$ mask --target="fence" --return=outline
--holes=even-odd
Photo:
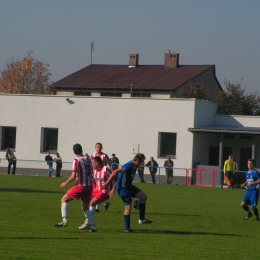
[[[173,168],[173,184],[184,185],[188,186],[209,187],[215,187],[221,184],[223,176],[223,172],[215,168],[214,169],[200,168]],[[17,165],[16,174],[29,175],[33,175],[46,176],[47,172],[47,166],[46,161],[42,160],[35,160],[17,159]],[[157,167],[157,172],[155,176],[157,183],[165,183],[165,167]],[[69,177],[71,174],[71,162],[63,162],[63,167],[61,173],[62,177]],[[4,158],[0,158],[0,173],[7,173],[8,161]],[[239,172],[239,174],[234,175],[234,183],[239,184],[239,185],[244,182],[244,172]],[[144,175],[146,183],[152,181],[148,167],[144,167]],[[139,177],[137,172],[134,181],[139,183]],[[53,175],[55,175],[55,163],[52,165],[54,166]]]
[[[216,185],[216,174],[218,170],[214,169],[198,169],[194,168],[196,169],[186,169],[186,186],[194,186],[203,187],[201,186],[210,187],[215,187]]]

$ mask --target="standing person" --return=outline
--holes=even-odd
[[[112,170],[114,170],[118,168],[119,164],[119,160],[115,155],[113,152],[111,159],[110,157],[110,161],[112,168]]]
[[[60,177],[60,173],[62,168],[62,159],[59,154],[60,153],[56,153],[56,158],[54,158],[54,162],[56,162],[56,177]]]
[[[167,158],[164,163],[165,170],[166,176],[166,184],[168,184],[172,185],[173,174],[173,170],[172,168],[174,164],[170,157],[167,157]]]
[[[146,208],[147,195],[136,186],[132,185],[132,180],[133,182],[136,172],[137,168],[142,164],[145,159],[144,154],[139,153],[134,156],[133,159],[117,169],[111,174],[108,180],[104,183],[103,187],[106,187],[112,180],[116,179],[116,189],[125,206],[124,215],[124,232],[128,233],[134,231],[130,227],[130,217],[132,206],[132,198],[136,198],[140,199],[139,210],[139,217],[138,224],[147,224],[152,222],[145,218]]]
[[[256,216],[255,221],[259,221],[259,215],[257,207],[259,196],[259,192],[260,176],[259,172],[255,169],[253,168],[254,166],[254,160],[249,158],[248,163],[248,170],[246,173],[246,182],[242,184],[241,183],[241,187],[247,186],[247,191],[245,195],[243,196],[241,204],[242,208],[247,212],[247,216],[243,220],[248,220],[249,218],[253,216],[247,205],[251,205],[254,215]]]
[[[94,216],[96,209],[96,205],[103,202],[107,200],[111,197],[113,196],[115,189],[115,185],[107,185],[107,187],[102,188],[102,186],[108,179],[112,171],[109,167],[105,166],[103,166],[102,161],[100,157],[97,156],[92,159],[93,177],[93,189],[89,206],[89,210],[85,212],[87,216],[83,224],[79,228],[80,230],[89,228],[89,232],[96,232],[97,228],[95,223]]]
[[[144,168],[145,162],[143,162],[137,169],[139,177],[141,183],[145,183],[143,176],[144,176]]]
[[[45,156],[45,160],[47,163],[48,167],[48,171],[47,176],[50,177],[51,177],[53,169],[53,159],[51,155],[50,157],[50,151],[47,151],[47,155]]]
[[[229,155],[228,159],[225,161],[223,170],[224,174],[224,181],[226,178],[227,183],[229,187],[229,189],[232,189],[233,187],[233,176],[234,172],[233,163],[233,159],[232,155]]]
[[[153,157],[150,157],[150,161],[145,165],[150,168],[149,169],[149,170],[152,177],[152,181],[155,185],[156,184],[155,177],[155,175],[157,172],[158,163],[155,161]]]
[[[60,188],[64,188],[76,178],[76,184],[70,188],[62,198],[61,201],[61,207],[62,221],[56,224],[55,227],[68,227],[68,203],[72,200],[77,200],[81,199],[82,209],[87,219],[87,212],[89,208],[89,204],[92,192],[92,187],[93,183],[91,161],[89,157],[83,155],[82,146],[79,144],[75,144],[73,147],[74,154],[78,157],[73,160],[72,167],[72,173],[70,177],[64,182],[59,185]]]
[[[97,151],[90,156],[91,160],[95,157],[98,156],[101,158],[103,166],[109,165],[110,169],[112,167],[110,162],[109,157],[107,154],[102,152],[103,147],[101,143],[96,143],[95,146],[95,150]],[[106,201],[103,202],[104,208],[104,212],[107,212],[108,208],[110,205],[110,203]],[[101,211],[99,209],[99,204],[97,204],[96,207],[96,212],[97,212]]]
[[[15,174],[16,168],[16,158],[14,154],[10,149],[6,149],[6,153],[5,157],[8,161],[8,174],[10,175],[11,166],[13,165],[12,174],[13,175]]]

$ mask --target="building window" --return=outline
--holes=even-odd
[[[122,93],[114,92],[101,92],[100,96],[101,94],[102,98],[103,96],[114,97],[122,97]]]
[[[91,92],[74,92],[74,96],[91,96]]]
[[[2,134],[1,135],[1,150],[4,150],[8,148],[15,148],[16,140],[16,127],[1,127]]]
[[[55,153],[57,151],[58,147],[58,129],[56,128],[42,128],[42,136],[41,140],[42,142],[41,147],[41,151],[44,152],[51,151],[51,153]]]
[[[177,134],[175,133],[163,132],[159,132],[158,139],[158,157],[165,157],[169,156],[173,158],[176,158],[176,146]]]

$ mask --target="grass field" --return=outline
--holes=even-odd
[[[7,260],[35,260],[42,259],[46,260],[126,259],[234,259],[259,259],[260,232],[260,222],[244,221],[245,212],[240,208],[240,202],[245,190],[239,189],[232,190],[215,188],[200,188],[146,184],[136,183],[148,196],[147,211],[147,218],[154,222],[148,225],[138,225],[138,211],[134,209],[131,216],[131,227],[135,233],[123,233],[123,205],[117,194],[110,200],[111,206],[107,213],[101,212],[95,215],[99,232],[91,233],[77,229],[84,222],[84,216],[81,210],[79,201],[72,201],[69,205],[69,226],[65,228],[54,228],[54,224],[61,220],[60,209],[60,199],[68,188],[61,190],[58,186],[64,179],[27,176],[9,176],[0,174],[0,259]]]

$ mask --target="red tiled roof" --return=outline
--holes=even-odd
[[[215,65],[183,65],[176,68],[167,68],[163,65],[142,65],[135,68],[130,68],[126,65],[90,65],[54,83],[52,87],[62,89],[72,88],[87,89],[115,89],[115,85],[117,89],[129,89],[130,85],[133,84],[135,89],[140,89],[165,90],[174,89],[182,85],[212,68],[215,74]]]

